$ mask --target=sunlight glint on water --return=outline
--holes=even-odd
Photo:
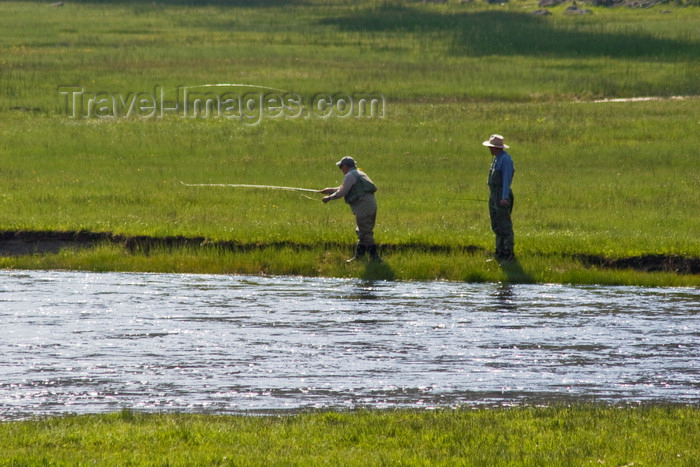
[[[448,407],[464,404],[516,404],[568,399],[632,403],[640,401],[695,403],[700,401],[700,291],[692,289],[657,289],[622,287],[382,282],[317,278],[22,271],[3,271],[0,289],[0,353],[0,420],[47,414],[107,412],[128,408],[149,411],[186,411],[223,413],[293,411],[314,408],[399,407]]]

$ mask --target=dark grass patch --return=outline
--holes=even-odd
[[[573,257],[585,265],[602,268],[621,269],[632,269],[643,272],[671,272],[681,274],[700,274],[700,258],[688,258],[676,255],[645,255],[623,258],[607,258],[603,256],[595,255],[578,254]]]

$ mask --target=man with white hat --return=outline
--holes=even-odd
[[[488,141],[482,142],[484,146],[488,147],[490,152],[494,157],[488,177],[488,185],[490,189],[489,208],[492,229],[495,234],[495,258],[503,264],[514,260],[514,235],[511,217],[513,207],[514,197],[511,187],[514,171],[513,161],[510,155],[504,150],[510,147],[504,144],[503,136],[496,134],[492,134]]]
[[[344,198],[346,203],[349,204],[356,219],[356,232],[358,239],[354,256],[346,262],[362,258],[368,252],[373,262],[381,262],[374,239],[373,234],[376,218],[377,206],[374,194],[377,189],[369,177],[362,171],[358,170],[355,160],[351,157],[344,157],[335,164],[340,168],[344,175],[341,186],[333,188],[325,188],[319,192],[327,195],[322,200],[325,204],[334,199]]]

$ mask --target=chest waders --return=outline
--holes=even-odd
[[[373,231],[376,219],[376,200],[372,194],[378,190],[367,175],[355,169],[350,170],[356,176],[356,181],[344,198],[346,203],[349,204],[355,216],[357,226],[356,231],[358,238],[354,256],[346,261],[349,262],[362,258],[368,252],[373,262],[382,262],[377,252],[377,247],[374,242]]]
[[[495,235],[495,255],[497,260],[502,261],[508,261],[512,259],[514,255],[514,235],[511,217],[511,213],[513,208],[514,198],[512,190],[509,190],[508,198],[509,202],[508,206],[501,206],[500,202],[502,195],[503,187],[502,170],[495,170],[492,165],[488,180],[488,185],[490,189],[489,203],[489,211],[491,222],[491,228]]]

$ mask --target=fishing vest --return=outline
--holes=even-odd
[[[373,193],[377,191],[377,188],[365,173],[354,168],[349,171],[354,174],[356,178],[356,181],[344,198],[346,203],[351,204],[367,193]]]

